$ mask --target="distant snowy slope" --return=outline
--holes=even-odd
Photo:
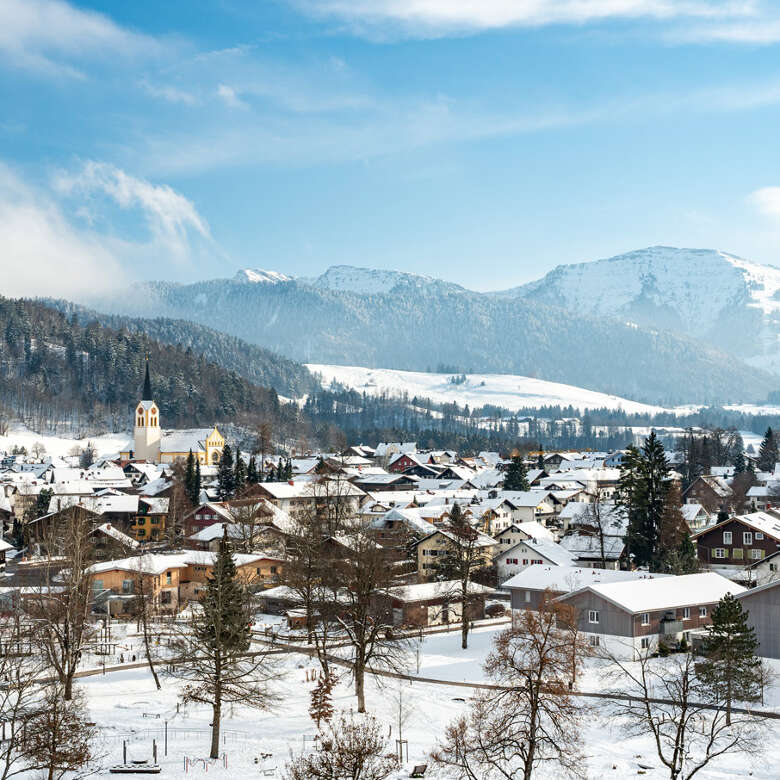
[[[342,265],[337,265],[331,267],[320,276],[312,280],[305,280],[313,286],[319,288],[368,295],[373,295],[389,293],[395,288],[401,286],[421,289],[428,288],[456,291],[464,289],[457,285],[439,280],[429,276],[396,271],[364,268]]]
[[[465,383],[455,385],[446,374],[332,365],[307,364],[312,373],[321,375],[326,388],[334,381],[344,386],[373,395],[388,393],[424,397],[436,402],[455,402],[476,407],[491,404],[512,410],[549,405],[572,406],[581,410],[598,408],[621,409],[628,413],[653,413],[664,411],[661,407],[639,403],[626,399],[573,386],[521,376],[504,374],[469,374]]]
[[[703,249],[685,249],[657,246],[598,261],[557,267],[540,280],[498,294],[564,307],[592,315],[613,317],[647,327],[663,329],[702,339],[717,347],[745,358],[754,365],[780,372],[780,269],[747,261],[725,252]]]

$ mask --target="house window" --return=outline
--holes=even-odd
[[[649,638],[647,637],[642,637],[640,645],[641,649],[648,649],[649,647]]]
[[[154,517],[150,519],[151,524],[156,525],[154,524],[159,524],[160,520],[158,517]]]
[[[518,559],[513,559],[513,564],[516,565],[518,564]]]
[[[723,544],[728,544],[728,545],[732,544],[732,532],[730,531],[724,531],[723,534]]]
[[[726,550],[723,548],[713,548],[713,558],[718,559],[722,559],[727,557]]]
[[[143,529],[138,529],[137,532],[136,531],[138,537],[143,537],[146,535],[146,531]]]
[[[137,517],[137,524],[138,526],[142,526],[145,525],[146,520],[147,519],[143,517],[139,517],[138,519]]]
[[[511,564],[512,559],[508,558],[506,559],[506,563],[507,565]]]
[[[592,647],[598,647],[600,644],[600,637],[597,635],[593,635],[589,636],[589,645]]]
[[[700,618],[704,618],[707,617],[707,608],[705,607],[699,607],[698,613]]]
[[[133,580],[123,580],[122,585],[122,592],[127,594],[133,592]]]
[[[527,602],[527,603],[531,601],[531,592],[530,590],[526,590],[525,593],[525,602]]]
[[[686,606],[683,610],[683,620],[689,620],[690,618],[690,608]]]
[[[172,604],[172,595],[171,591],[163,591],[161,594],[161,604]]]
[[[650,624],[650,614],[646,612],[641,614],[641,625],[646,626]]]
[[[594,624],[599,624],[599,611],[595,610],[589,610],[589,623]]]
[[[270,573],[273,574],[277,574],[277,566],[271,566],[270,569]]]
[[[752,532],[744,532],[743,535],[743,544],[748,545],[749,545],[753,543],[753,536]]]
[[[166,584],[168,584],[168,585],[172,584],[172,573],[170,572],[166,572]]]
[[[523,559],[523,565],[528,565],[528,559]]]
[[[777,568],[776,564],[772,563],[769,564],[769,569],[772,573],[773,572],[777,571]]]
[[[750,552],[751,559],[756,560],[761,560],[764,556],[764,550],[757,548],[753,548]]]

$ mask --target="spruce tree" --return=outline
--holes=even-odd
[[[285,474],[286,474],[284,466],[283,459],[280,457],[276,468],[277,480],[281,481],[285,480]]]
[[[251,455],[248,465],[247,472],[247,484],[254,484],[258,483],[259,479],[259,475],[257,470],[256,459],[254,455]]]
[[[762,664],[756,653],[759,644],[753,628],[747,624],[749,613],[743,610],[742,603],[731,594],[726,594],[712,611],[711,624],[707,628],[702,650],[705,660],[697,668],[699,679],[717,702],[726,702],[726,721],[730,726],[733,701],[752,702],[761,699],[763,674]]]
[[[195,505],[198,503],[199,491],[196,484],[195,459],[192,450],[190,448],[187,459],[184,482],[185,492],[191,504]]]
[[[247,472],[246,465],[241,454],[240,449],[237,449],[235,462],[234,477],[234,491],[235,495],[240,495],[246,486],[247,480]]]
[[[291,480],[293,477],[293,469],[291,459],[287,458],[285,469],[286,475],[286,480]]]
[[[218,471],[218,486],[217,490],[219,499],[222,501],[228,500],[234,496],[235,488],[235,479],[232,454],[229,444],[225,444],[220,461]]]
[[[662,514],[658,531],[658,542],[654,567],[655,571],[670,571],[677,566],[677,558],[684,538],[688,533],[688,528],[682,513],[681,507],[682,501],[679,489],[676,484],[671,486],[667,492],[664,510]]]
[[[716,519],[718,523],[724,522],[728,520],[730,516],[728,511],[723,505],[718,510]]]
[[[201,460],[197,459],[195,465],[194,495],[196,496],[194,503],[196,506],[200,501],[200,496],[202,485],[201,474],[200,461]]]
[[[773,472],[776,464],[780,458],[780,454],[778,451],[778,445],[776,437],[771,427],[768,427],[759,449],[758,464],[759,470],[767,472]]]
[[[746,462],[743,451],[741,449],[737,451],[734,460],[734,472],[735,476],[742,473],[746,472]]]
[[[273,466],[271,466],[267,473],[266,482],[273,482],[277,481],[276,476],[276,472]]]
[[[504,479],[504,491],[521,492],[528,491],[530,488],[527,475],[527,470],[523,461],[522,457],[518,455],[512,458]]]

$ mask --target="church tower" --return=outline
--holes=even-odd
[[[142,400],[137,406],[135,412],[134,439],[134,458],[138,460],[144,460],[155,463],[160,461],[160,449],[161,433],[158,407],[152,398],[148,359],[147,359]]]

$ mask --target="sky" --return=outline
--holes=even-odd
[[[656,244],[718,248],[759,262],[780,265],[780,3],[773,0],[165,0],[113,1],[0,0],[0,294],[74,297],[144,279],[187,281],[231,276],[245,266],[313,277],[335,263],[421,272],[481,290],[506,288],[537,278],[559,264],[586,261]]]

